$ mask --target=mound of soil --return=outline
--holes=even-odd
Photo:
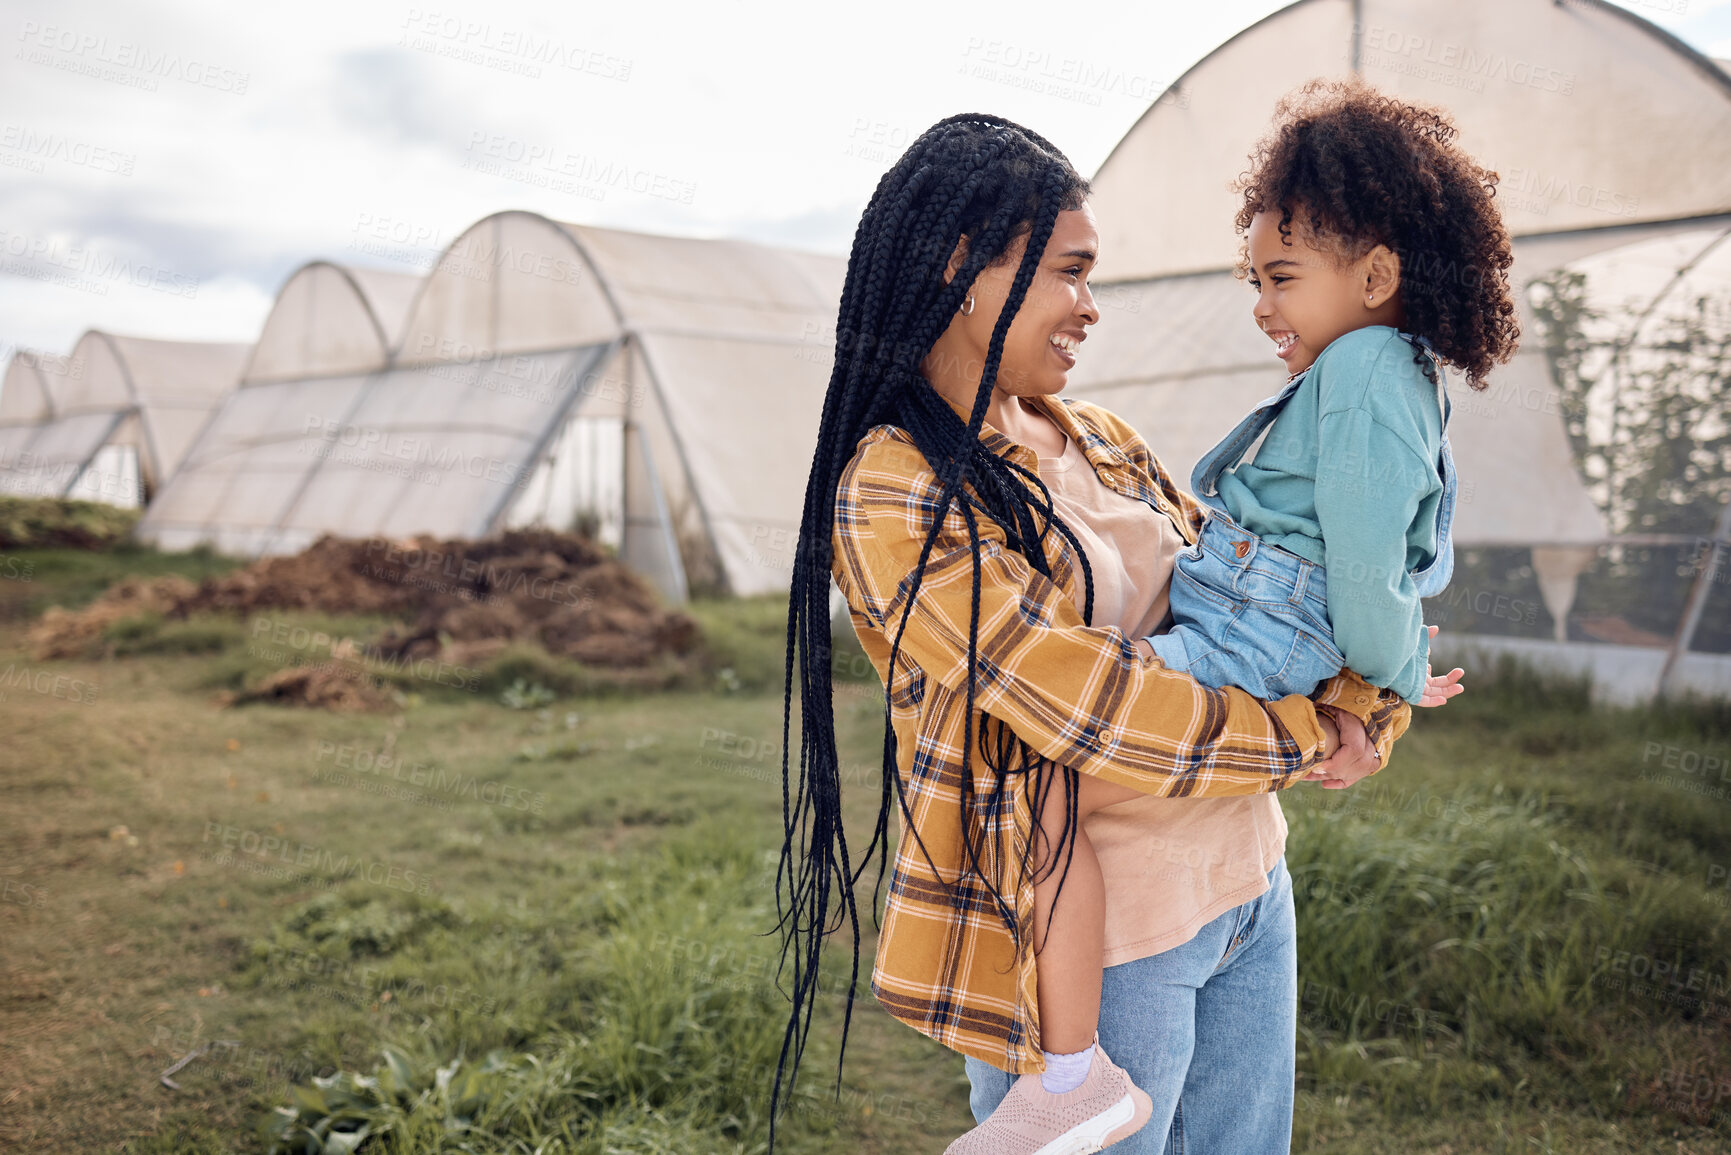
[[[701,639],[695,621],[681,612],[666,609],[650,585],[586,537],[527,528],[482,541],[443,541],[426,535],[403,541],[322,537],[298,555],[270,558],[195,586],[180,578],[123,580],[84,611],[50,610],[28,637],[38,658],[78,655],[115,620],[148,610],[179,618],[200,610],[249,614],[273,608],[391,616],[405,623],[366,647],[367,656],[394,659],[436,659],[457,664],[483,660],[513,641],[529,642],[596,668],[624,671],[645,667],[666,656],[693,656]]]
[[[255,702],[313,707],[340,712],[373,712],[393,710],[400,707],[402,696],[373,677],[363,668],[342,663],[327,663],[316,666],[288,668],[280,671],[255,688],[224,696],[224,705],[237,705]]]
[[[199,587],[185,578],[171,575],[157,578],[128,577],[112,586],[96,601],[82,611],[69,611],[60,607],[49,607],[28,634],[27,642],[35,659],[85,657],[94,649],[109,626],[118,620],[155,612],[164,616],[182,616],[181,607],[197,594]]]

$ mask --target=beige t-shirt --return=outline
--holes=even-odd
[[[1267,890],[1266,874],[1283,854],[1287,825],[1276,797],[1267,793],[1245,797],[1163,799],[1150,795],[1099,810],[1084,823],[1101,865],[1106,892],[1104,965],[1110,966],[1159,953],[1188,941],[1205,923]],[[1119,493],[1101,482],[1078,444],[1067,438],[1061,458],[1038,458],[1039,473],[1051,492],[1057,513],[1082,546],[1092,571],[1094,590],[1093,626],[1116,625],[1132,640],[1170,627],[1169,587],[1177,552],[1185,547],[1184,537],[1169,517],[1146,503]],[[1082,585],[1077,583],[1076,603],[1082,609]]]

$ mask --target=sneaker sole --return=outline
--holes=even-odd
[[[1033,1155],[1090,1155],[1135,1133],[1148,1121],[1152,1113],[1151,1099],[1138,1088],[1134,1088],[1120,1100],[1106,1111],[1080,1124],[1038,1149]]]

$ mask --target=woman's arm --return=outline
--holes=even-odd
[[[1325,738],[1312,703],[1298,694],[1267,704],[1236,688],[1209,690],[1186,675],[1144,662],[1118,628],[1086,626],[1068,594],[1006,547],[1002,530],[980,517],[978,552],[971,547],[962,513],[952,508],[943,521],[910,613],[905,600],[940,488],[918,449],[880,434],[865,442],[838,484],[834,545],[837,579],[852,606],[891,641],[906,619],[901,648],[924,676],[966,694],[969,622],[978,581],[978,628],[974,707],[1005,722],[1036,751],[1061,764],[1146,793],[1170,796],[1244,795],[1279,789],[1300,778],[1324,752]]]

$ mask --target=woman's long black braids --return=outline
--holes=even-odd
[[[1057,529],[1082,561],[1085,618],[1092,619],[1093,587],[1085,555],[1054,512],[1049,492],[1036,473],[989,451],[979,437],[1009,328],[1026,296],[1060,211],[1080,208],[1090,190],[1060,152],[1042,137],[998,116],[964,113],[941,121],[919,137],[880,181],[856,231],[839,308],[836,350],[807,488],[790,589],[783,731],[784,840],[777,875],[783,970],[792,955],[792,1007],[771,1095],[770,1145],[783,1093],[791,1095],[815,1005],[823,940],[848,920],[854,950],[841,1043],[843,1058],[859,971],[860,928],[854,889],[876,850],[879,863],[873,913],[887,864],[892,795],[917,842],[898,767],[886,685],[880,804],[873,835],[856,874],[844,835],[833,709],[830,596],[837,486],[859,443],[874,426],[888,423],[908,432],[942,486],[918,562],[897,593],[901,609],[888,664],[893,679],[902,636],[940,527],[952,509],[959,510],[978,558],[980,514],[1001,527],[1010,548],[1049,578],[1046,535]],[[1002,821],[1010,812],[1009,776],[1027,775],[1035,815],[1054,784],[1063,782],[1066,826],[1051,854],[1037,860],[1038,824],[1016,858],[1017,886],[1036,860],[1067,867],[1076,823],[1076,772],[1044,760],[1002,724],[984,717],[979,743],[995,784],[984,799],[976,797],[971,767],[981,574],[974,566],[961,791],[966,868],[951,886],[952,901],[963,903],[962,884],[972,878],[985,887],[1019,954],[1025,943],[1013,904],[1016,888],[1000,886]],[[965,423],[919,373],[919,366],[960,308],[982,269],[1006,261],[1020,235],[1028,241],[990,342],[973,408]],[[798,776],[790,776],[792,694],[796,675],[801,693]],[[947,284],[945,269],[963,237],[966,255]]]

